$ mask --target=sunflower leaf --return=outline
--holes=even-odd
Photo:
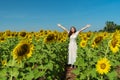
[[[109,72],[107,75],[109,79],[110,80],[114,80],[115,79],[117,75],[116,71],[111,71],[113,72]]]
[[[19,73],[18,70],[18,68],[13,68],[12,71],[13,74],[12,74],[16,79]]]
[[[45,75],[45,71],[43,70],[39,71],[37,68],[33,71],[32,75],[34,72],[34,78],[36,79],[40,77],[44,77],[42,76]]]
[[[0,72],[0,79],[3,80],[7,80],[6,74],[7,76],[7,70],[6,69],[2,69]]]
[[[76,69],[72,71],[74,74],[79,75],[80,71],[79,69]]]
[[[32,80],[34,77],[33,71],[31,71],[23,78],[27,80]]]

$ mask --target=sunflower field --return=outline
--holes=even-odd
[[[15,32],[8,30],[7,30],[3,32],[0,32],[0,80],[51,80],[64,80],[65,78],[65,69],[67,64],[68,54],[68,48],[69,40],[68,36],[66,32],[53,31],[49,30],[41,30],[37,32],[26,32],[28,31]],[[104,32],[92,32],[90,31],[86,32],[82,32],[78,35],[77,40],[78,48],[77,55],[77,59],[74,65],[78,66],[77,67],[73,72],[76,76],[76,80],[119,80],[120,78],[120,31],[116,29],[116,31],[112,33]]]

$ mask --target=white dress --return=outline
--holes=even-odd
[[[76,60],[77,56],[77,45],[76,40],[77,36],[79,33],[79,31],[77,31],[77,32],[73,34],[70,36],[70,40],[68,50],[69,48],[68,54],[69,52],[68,57],[68,64],[72,64],[73,65]]]
[[[80,32],[85,29],[89,27],[91,25],[88,25],[84,27],[70,36],[70,40],[68,50],[68,54],[69,52],[68,57],[68,64],[72,64],[72,66],[75,62],[77,57],[77,46],[76,39],[79,33]],[[68,35],[69,33],[69,32],[66,28],[59,24],[58,25],[59,27],[66,31],[67,31]]]

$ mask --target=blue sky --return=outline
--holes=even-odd
[[[59,23],[63,25],[67,28],[69,29],[71,26],[75,26],[78,30],[87,24],[89,24],[93,25],[87,30],[96,31],[101,29],[105,26],[105,22],[108,21],[113,21],[117,24],[120,24],[120,0],[0,0],[0,31],[4,31],[10,29],[8,30],[15,31],[20,31],[24,30],[29,31],[38,31],[41,29],[49,30],[47,29],[54,30],[58,30],[62,31],[61,29],[57,27],[58,22]]]

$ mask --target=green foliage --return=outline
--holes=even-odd
[[[67,62],[68,54],[68,40],[67,40],[63,42],[56,41],[45,43],[44,42],[44,37],[40,37],[39,40],[36,40],[36,37],[32,36],[31,41],[34,46],[34,50],[31,57],[27,59],[22,60],[22,62],[21,63],[17,63],[16,60],[13,59],[12,52],[15,47],[15,46],[23,39],[18,37],[15,37],[7,38],[4,42],[0,42],[0,80],[39,80],[37,79],[46,80],[61,80],[65,79],[65,70]],[[98,44],[97,43],[97,47],[94,48],[91,46],[94,40],[95,34],[99,34],[98,33],[94,33],[87,42],[87,46],[83,48],[79,45],[78,46],[77,60],[76,60],[75,64],[77,67],[74,71],[73,69],[73,73],[77,75],[76,80],[119,80],[120,78],[117,76],[119,76],[120,66],[120,52],[118,52],[115,54],[113,54],[109,47],[109,42],[111,39],[111,35],[103,40]],[[107,74],[101,75],[96,71],[96,64],[99,59],[105,57],[109,59],[110,60],[111,68],[109,72]],[[6,65],[3,65],[1,61],[6,60]],[[77,42],[80,43],[81,39],[82,38],[78,37]],[[24,39],[26,39],[27,38],[23,38]]]
[[[66,44],[69,42],[59,43],[54,43],[56,42],[50,43],[44,43],[42,38],[37,42],[33,36],[32,42],[34,45],[34,51],[32,55],[33,56],[26,60],[23,60],[20,64],[18,63],[14,60],[12,54],[11,56],[12,51],[16,45],[17,45],[20,40],[19,40],[16,38],[10,38],[5,42],[0,44],[1,45],[0,49],[1,61],[5,59],[7,59],[7,64],[6,66],[2,66],[2,62],[0,69],[1,69],[0,74],[1,74],[0,79],[6,80],[7,79],[16,79],[21,80],[26,79],[24,80],[41,79],[47,79],[51,80],[55,79],[60,80],[64,75],[65,67],[67,60],[67,49],[66,49],[68,45]],[[66,48],[63,48],[64,47]]]

